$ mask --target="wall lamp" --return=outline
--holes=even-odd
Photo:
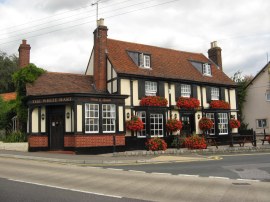
[[[197,116],[197,119],[200,119],[201,117],[201,115],[199,113]]]
[[[127,119],[131,118],[130,117],[130,113],[128,111],[127,115]]]
[[[67,119],[71,118],[70,117],[70,112],[67,112],[66,115]]]
[[[41,119],[44,120],[45,118],[45,114],[43,112],[41,115]]]

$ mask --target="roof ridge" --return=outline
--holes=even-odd
[[[84,76],[90,76],[92,75],[88,75],[76,73],[62,72],[52,72],[48,71],[45,73],[54,74],[62,74],[71,75]]]
[[[117,41],[120,42],[133,44],[138,45],[148,46],[149,47],[163,49],[173,51],[185,53],[192,54],[197,54],[204,55],[203,53],[197,52],[193,52],[178,50],[170,48],[168,48],[157,46],[145,44],[140,43],[132,42],[127,41],[119,40],[108,38],[107,40]]]

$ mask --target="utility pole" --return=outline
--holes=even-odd
[[[101,0],[97,0],[97,1],[91,4],[92,6],[96,5],[96,21],[98,21],[98,5]]]

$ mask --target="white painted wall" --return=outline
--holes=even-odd
[[[230,105],[231,109],[236,109],[236,93],[235,89],[230,89],[229,94],[230,92]]]
[[[120,80],[121,84],[121,94],[124,95],[128,95],[130,96],[126,99],[125,100],[125,104],[126,106],[130,106],[131,105],[130,90],[130,81],[127,79],[122,79]]]
[[[46,121],[47,117],[46,116],[46,108],[43,106],[41,109],[41,114],[44,114],[45,116],[44,120],[41,119],[41,130],[42,134],[44,132],[46,132]]]
[[[87,75],[93,75],[94,60],[94,51],[92,50],[88,65],[85,73]]]
[[[124,110],[122,106],[119,106],[118,109],[118,113],[119,127],[119,131],[124,131]]]
[[[82,123],[83,125],[82,116],[82,105],[77,105],[77,132],[82,132]]]
[[[203,107],[205,108],[209,108],[209,103],[207,103],[206,89],[206,87],[202,87],[203,101]]]
[[[244,104],[243,110],[244,118],[244,122],[248,123],[249,124],[249,128],[253,128],[256,132],[257,133],[262,133],[263,129],[258,128],[256,122],[257,119],[267,119],[267,124],[268,124],[265,129],[266,133],[270,133],[269,127],[270,123],[270,102],[266,100],[266,90],[270,89],[270,75],[268,72],[268,68],[270,68],[270,65],[267,66],[264,72],[261,72],[253,82],[247,89],[247,94],[246,101]]]
[[[72,125],[72,117],[71,113],[72,114],[71,110],[71,106],[70,105],[66,105],[65,107],[65,131],[68,132],[73,132],[71,131]],[[70,115],[70,116],[68,119],[66,114],[69,113]]]
[[[38,133],[38,117],[39,119],[38,112],[38,108],[35,108],[32,112],[32,132],[34,133]]]
[[[173,84],[171,84],[171,91],[170,89],[171,95],[171,105],[176,105],[175,96],[175,85]]]
[[[138,92],[138,80],[134,80],[136,81],[133,81],[133,105],[135,106],[139,106],[140,105],[140,101],[138,97],[139,97]]]

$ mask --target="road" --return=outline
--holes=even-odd
[[[204,202],[219,201],[223,202],[260,201],[269,201],[269,197],[270,183],[266,182],[247,180],[237,180],[201,177],[176,175],[157,173],[149,173],[139,172],[135,169],[126,171],[121,169],[109,168],[83,167],[77,166],[26,160],[9,158],[0,158],[0,195],[0,201],[14,201],[21,198],[25,201],[30,201],[29,198],[33,201],[82,201],[87,198],[91,201],[132,201],[133,199],[149,201],[197,201]],[[159,167],[164,164],[155,164]],[[207,161],[210,162],[221,162],[219,161]]]
[[[219,156],[215,156],[209,157],[210,159],[216,157],[221,160],[190,162],[173,163],[151,164],[136,165],[118,166],[111,166],[111,168],[116,168],[126,170],[133,170],[142,171],[148,173],[156,172],[159,173],[167,173],[175,175],[180,175],[178,174],[187,175],[192,175],[204,177],[220,177],[232,179],[250,179],[263,181],[270,182],[270,154],[262,153],[256,153],[252,154],[240,154]]]

